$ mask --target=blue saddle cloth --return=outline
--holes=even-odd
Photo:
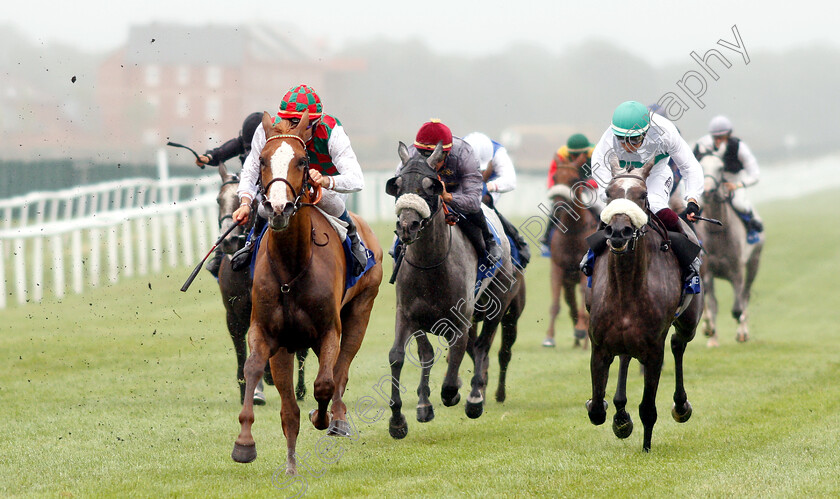
[[[345,286],[345,290],[350,288],[357,283],[360,278],[371,268],[376,264],[373,252],[366,247],[363,240],[360,239],[363,248],[367,256],[367,261],[364,270],[358,275],[353,275],[353,256],[351,250],[351,243],[349,237],[346,237],[342,244],[344,250],[346,266]],[[249,269],[251,277],[253,278],[257,254],[263,237],[268,228],[268,224],[266,224],[257,238],[254,244],[254,248],[251,254],[250,269]],[[253,228],[249,236],[251,238],[253,234]]]
[[[701,281],[698,275],[693,277],[693,278],[684,282],[683,287],[684,294],[699,294],[701,290]],[[591,247],[586,254],[586,263],[590,268],[594,268],[595,255]],[[591,288],[592,284],[592,276],[587,276],[587,287]]]

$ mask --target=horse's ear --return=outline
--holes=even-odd
[[[219,164],[219,168],[218,166],[219,173],[223,181],[227,181],[226,180],[228,176],[228,173],[225,166],[224,161],[220,161]]]
[[[398,153],[400,158],[403,165],[407,164],[409,160],[409,152],[407,146],[400,140],[398,148]]]
[[[274,125],[271,115],[267,112],[264,112],[262,118],[262,124],[266,137],[268,137],[269,133],[272,129]]]
[[[656,157],[655,154],[652,158],[641,167],[641,172],[640,172],[643,179],[647,179],[649,175],[652,168],[656,162]]]
[[[309,112],[307,108],[304,112],[298,124],[295,128],[291,130],[291,133],[302,137],[304,133],[309,125]]]
[[[397,196],[402,182],[402,179],[399,177],[393,177],[386,182],[385,191],[388,195],[395,197]]]
[[[436,170],[437,163],[442,159],[443,153],[442,142],[439,141],[431,155],[427,159],[427,163],[432,169]]]
[[[426,193],[435,196],[442,194],[443,190],[443,185],[441,181],[432,177],[424,177],[421,183]]]
[[[622,173],[622,169],[617,155],[612,149],[607,152],[607,159],[610,165],[611,172],[612,176],[616,176]]]

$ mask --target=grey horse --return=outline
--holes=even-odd
[[[447,371],[441,388],[441,398],[444,406],[455,406],[460,400],[458,370],[467,350],[470,330],[478,313],[484,320],[481,334],[475,340],[472,354],[475,364],[470,393],[465,404],[465,413],[472,418],[478,418],[483,412],[486,365],[493,334],[512,306],[518,310],[513,313],[517,319],[524,303],[524,292],[511,262],[509,241],[502,236],[503,258],[494,278],[484,280],[477,295],[474,288],[477,276],[478,256],[473,245],[459,227],[447,224],[440,195],[444,188],[431,165],[436,163],[443,153],[440,144],[428,159],[417,155],[410,157],[407,147],[401,141],[398,150],[402,165],[398,176],[388,180],[386,192],[395,197],[398,219],[396,232],[405,246],[403,263],[396,279],[396,309],[395,340],[388,356],[392,374],[391,417],[389,423],[389,434],[398,440],[407,436],[408,426],[402,411],[400,376],[406,356],[422,370],[418,390],[417,421],[426,423],[435,417],[430,399],[429,376],[433,364],[444,356],[444,348],[449,347]],[[483,210],[498,233],[503,234],[500,222],[491,209],[482,206]],[[442,349],[432,345],[426,333],[438,336]],[[510,341],[510,329],[504,336]]]
[[[754,244],[748,244],[746,228],[729,202],[732,194],[725,188],[722,180],[723,162],[717,156],[707,155],[700,160],[705,176],[704,201],[704,215],[717,219],[724,223],[722,227],[713,226],[708,224],[698,225],[698,235],[701,239],[706,253],[702,275],[705,290],[704,325],[704,334],[709,337],[707,346],[714,347],[719,345],[716,324],[718,305],[714,292],[714,278],[720,278],[729,281],[733,287],[734,301],[732,309],[732,317],[737,321],[736,338],[737,342],[745,342],[749,339],[748,310],[751,288],[758,271],[761,253],[765,242],[764,232],[759,234],[759,241]]]

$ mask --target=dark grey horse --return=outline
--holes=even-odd
[[[676,326],[671,338],[671,348],[675,362],[676,383],[672,415],[677,422],[687,422],[692,412],[683,384],[683,356],[688,342],[693,339],[702,313],[702,296],[695,296],[679,317],[674,319],[680,304],[682,281],[680,265],[674,253],[666,243],[665,231],[655,230],[647,204],[646,179],[653,165],[652,160],[636,173],[621,170],[616,160],[613,164],[613,178],[607,188],[608,204],[600,218],[607,224],[604,231],[609,249],[597,258],[593,270],[590,309],[590,320],[592,397],[586,404],[590,420],[595,425],[601,425],[606,419],[607,403],[604,399],[610,366],[616,355],[620,358],[617,386],[613,401],[616,407],[612,430],[618,438],[628,438],[634,425],[626,409],[626,383],[628,366],[632,356],[644,365],[644,394],[638,410],[644,427],[643,450],[650,451],[653,428],[657,418],[655,401],[664,357],[664,346],[671,325]]]
[[[477,275],[478,255],[473,245],[459,227],[447,224],[440,195],[443,191],[443,186],[432,167],[443,153],[440,144],[428,159],[417,155],[410,157],[406,146],[400,142],[399,150],[402,166],[398,176],[389,180],[386,187],[388,194],[395,196],[398,219],[396,232],[405,246],[403,263],[396,279],[397,306],[394,343],[389,355],[392,374],[391,418],[389,424],[389,434],[395,438],[404,438],[409,430],[402,412],[400,374],[408,351],[409,360],[421,368],[421,379],[418,388],[417,421],[426,423],[435,417],[430,399],[429,374],[433,364],[444,356],[443,348],[449,346],[447,371],[441,389],[441,397],[445,406],[455,406],[460,400],[458,371],[468,346],[469,332],[477,316],[484,320],[481,334],[475,338],[473,354],[475,365],[470,392],[464,409],[469,417],[476,418],[483,414],[484,395],[489,348],[497,326],[502,321],[515,323],[502,333],[508,344],[499,355],[506,368],[511,343],[515,336],[515,324],[524,305],[524,292],[521,274],[516,274],[510,259],[509,241],[502,236],[503,261],[491,284],[485,279],[477,297],[474,290]],[[500,223],[492,210],[483,208],[499,234],[503,234]],[[433,346],[426,333],[438,335],[442,348]],[[497,399],[505,397],[503,386],[497,393]]]
[[[251,286],[252,282],[249,270],[233,271],[231,267],[231,256],[244,244],[245,226],[236,229],[220,244],[224,253],[219,270],[218,282],[226,314],[227,327],[234,345],[237,361],[237,377],[240,393],[240,403],[243,402],[245,390],[244,365],[247,358],[246,337],[250,322],[251,308]],[[225,165],[221,163],[218,169],[223,183],[217,196],[220,229],[223,234],[233,223],[232,214],[238,207],[239,201],[236,193],[240,178],[227,172]],[[304,362],[307,352],[303,350],[297,353],[299,371],[296,392],[298,400],[302,400],[305,394],[304,371]],[[261,380],[254,394],[254,403],[261,405],[266,403]],[[271,382],[270,370],[266,369],[266,380]]]
[[[746,228],[729,202],[732,194],[725,187],[722,179],[723,161],[713,154],[702,157],[700,162],[703,167],[705,176],[704,203],[704,215],[718,219],[724,224],[720,227],[706,224],[699,226],[698,234],[702,240],[706,253],[703,270],[703,284],[705,289],[704,332],[709,338],[707,346],[714,347],[719,345],[716,324],[718,305],[714,292],[714,278],[720,278],[729,281],[733,288],[734,299],[731,316],[737,321],[736,340],[743,343],[749,339],[748,316],[748,307],[751,288],[758,271],[761,254],[765,240],[764,232],[759,233],[759,241],[754,244],[748,244]]]

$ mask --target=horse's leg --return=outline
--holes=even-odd
[[[298,379],[295,392],[297,401],[302,401],[304,398],[306,393],[305,376],[305,360],[308,353],[308,349],[304,348],[297,351],[296,355],[298,366]]]
[[[744,292],[744,280],[745,268],[740,268],[734,274],[731,282],[733,289],[733,301],[732,316],[739,326],[736,329],[736,340],[739,342],[746,342],[748,338],[740,326],[745,319],[744,314],[746,306]]]
[[[399,382],[402,368],[404,363],[406,343],[411,338],[410,333],[405,333],[405,331],[409,331],[410,327],[400,313],[398,308],[396,320],[395,335],[395,339],[392,348],[389,353],[389,363],[391,367],[391,396],[389,401],[392,411],[392,415],[389,421],[389,434],[396,439],[402,439],[408,434],[408,428],[406,420],[401,411],[402,406],[401,395],[401,386]]]
[[[680,331],[679,325],[675,332],[671,337],[671,350],[674,355],[676,380],[674,396],[674,405],[672,409],[672,416],[674,420],[680,423],[688,421],[692,413],[692,408],[687,399],[687,395],[684,388],[683,367],[683,357],[688,342],[691,338],[687,339]]]
[[[758,271],[760,256],[764,242],[759,242],[754,247],[745,267],[745,280],[742,291],[743,311],[741,315],[738,319],[739,323],[737,330],[737,336],[745,341],[749,339],[748,309],[752,286]]]
[[[471,381],[471,391],[467,398],[465,405],[465,411],[468,417],[475,419],[481,416],[483,412],[484,397],[484,393],[487,380],[487,367],[489,363],[489,352],[500,318],[498,312],[492,317],[485,317],[482,326],[480,335],[476,338],[474,349],[474,375]]]
[[[504,402],[506,399],[506,379],[507,369],[512,356],[512,347],[516,340],[518,333],[518,321],[521,310],[515,300],[506,312],[502,320],[502,341],[498,356],[500,369],[498,385],[495,397],[497,402]]]
[[[460,400],[459,390],[461,383],[458,374],[459,369],[466,351],[467,347],[469,332],[464,330],[457,330],[455,338],[447,338],[450,346],[447,358],[447,370],[441,388],[441,398],[444,405],[448,407],[456,405]]]
[[[585,350],[589,348],[590,339],[588,334],[589,328],[589,320],[590,318],[588,309],[586,305],[586,299],[589,289],[587,286],[587,277],[581,274],[579,281],[579,285],[577,289],[580,291],[580,298],[581,300],[579,316],[579,324],[574,328],[581,330],[583,335],[582,348]]]
[[[254,421],[253,398],[255,389],[263,374],[265,364],[270,356],[270,348],[265,339],[262,327],[257,324],[252,324],[248,334],[248,340],[251,353],[245,364],[244,372],[246,384],[245,393],[242,409],[239,415],[239,421],[241,425],[241,431],[235,442],[232,458],[236,461],[242,463],[252,462],[256,457],[255,443],[251,432],[251,428]]]
[[[609,369],[614,357],[602,347],[594,346],[591,351],[590,365],[592,388],[592,398],[587,401],[585,405],[591,422],[595,425],[600,425],[605,422],[606,416],[607,403],[605,399],[605,392],[609,374]]]
[[[237,361],[237,381],[240,393],[240,404],[244,402],[245,386],[244,368],[247,357],[247,342],[246,337],[248,329],[248,323],[242,323],[231,308],[227,308],[227,327],[234,345],[234,348]]]
[[[340,325],[336,324],[325,333],[316,353],[319,359],[319,369],[314,382],[313,394],[319,406],[310,412],[309,418],[315,428],[319,430],[327,429],[330,423],[330,416],[327,409],[335,393],[337,387],[334,372],[340,351],[340,342],[341,334]]]
[[[625,409],[627,401],[626,390],[626,384],[628,368],[631,358],[629,355],[620,355],[620,359],[617,384],[616,391],[613,399],[616,410],[613,422],[613,432],[617,437],[622,439],[627,438],[632,434],[633,428],[632,419]]]
[[[360,348],[365,335],[370,316],[371,309],[378,290],[374,288],[368,288],[350,302],[344,306],[341,312],[342,330],[339,355],[334,368],[335,389],[332,398],[332,420],[329,431],[329,435],[346,436],[351,436],[352,432],[346,416],[346,406],[343,401],[343,397],[349,377],[349,368]]]
[[[707,342],[707,347],[715,347],[719,346],[718,337],[716,331],[716,319],[718,308],[717,301],[714,290],[714,277],[709,270],[703,277],[704,299],[703,319],[704,327],[704,335],[710,338]]]
[[[299,434],[300,420],[300,411],[295,396],[293,387],[294,375],[294,355],[282,347],[270,360],[270,366],[275,384],[281,399],[281,421],[283,431],[287,444],[286,474],[297,475],[295,452],[296,440]]]
[[[562,285],[562,271],[559,266],[551,262],[550,280],[551,294],[548,327],[546,334],[546,338],[543,344],[545,346],[553,346],[554,344],[556,318],[560,311],[560,297]]]
[[[434,363],[434,349],[426,334],[415,335],[415,339],[417,343],[418,351],[421,363],[421,375],[420,382],[417,389],[418,401],[416,412],[417,421],[422,423],[430,421],[434,419],[434,412],[433,407],[429,398],[430,394],[429,380],[431,369]]]
[[[643,397],[639,407],[640,418],[644,428],[643,451],[648,452],[650,451],[652,436],[652,431],[657,419],[657,412],[655,404],[656,395],[661,374],[664,345],[659,345],[658,351],[646,356],[644,364],[644,388]]]
[[[577,305],[576,285],[578,281],[576,275],[565,275],[563,281],[563,292],[566,303],[569,309],[569,314],[573,324],[574,332],[574,347],[582,347],[581,342],[586,336],[586,330],[579,329],[580,324],[580,311]]]

